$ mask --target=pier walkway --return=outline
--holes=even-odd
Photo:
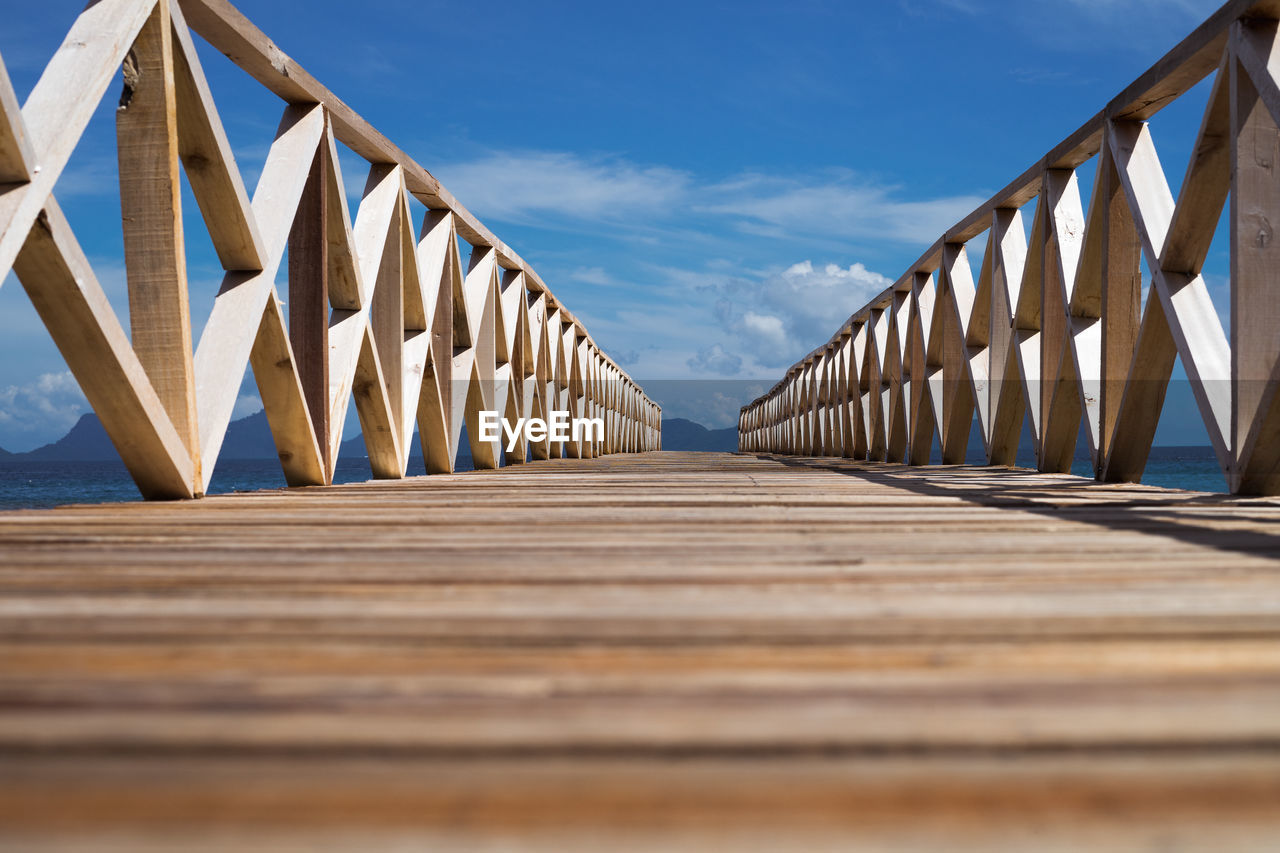
[[[202,501],[85,506],[0,514],[0,847],[7,849],[221,849],[244,840],[273,849],[366,849],[398,843],[477,849],[660,846],[665,849],[849,849],[858,843],[1011,849],[1074,847],[1264,848],[1278,837],[1280,787],[1280,500],[1187,493],[1030,472],[742,455],[663,452],[548,461],[491,471],[206,498]]]

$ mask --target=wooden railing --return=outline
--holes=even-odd
[[[1233,493],[1280,494],[1280,244],[1273,232],[1280,223],[1280,40],[1276,39],[1280,3],[1243,0],[1227,4],[1095,116],[1004,189],[945,233],[894,284],[853,315],[827,343],[791,367],[776,386],[742,410],[739,427],[741,450],[928,464],[936,433],[943,463],[963,462],[975,414],[989,465],[1013,465],[1025,415],[1029,415],[1038,469],[1047,472],[1069,471],[1082,421],[1097,480],[1137,481],[1143,473],[1173,369],[1180,357],[1214,450]],[[1161,168],[1146,120],[1211,74],[1212,90],[1176,202]],[[1230,336],[1224,332],[1201,272],[1225,204],[1229,204]],[[1092,159],[1097,167],[1087,211],[1082,206],[1075,170]],[[965,247],[985,232],[985,249],[976,285]],[[1020,207],[1037,200],[1028,242]],[[1143,257],[1149,270],[1150,294],[1143,300]]]
[[[429,472],[452,472],[464,422],[476,468],[563,455],[579,457],[658,448],[661,411],[600,348],[527,263],[494,236],[427,172],[280,51],[267,37],[224,0],[96,0],[81,13],[21,109],[0,62],[0,278],[12,267],[143,494],[150,498],[198,497],[208,487],[247,366],[251,364],[288,484],[331,483],[349,402],[354,397],[374,476],[404,477],[416,420]],[[101,98],[122,67],[125,87],[116,119],[131,339],[125,334],[52,192]],[[288,104],[250,203],[193,44],[193,30]],[[183,167],[226,275],[198,344],[192,348],[178,168]],[[603,439],[523,442],[508,454],[504,442],[481,441],[476,418],[485,409],[516,417],[549,417],[553,411],[606,421]],[[364,195],[351,224],[335,143],[343,143],[371,164]],[[273,283],[287,247],[289,292],[287,317]],[[428,208],[417,235],[410,217],[409,194]],[[458,238],[471,246],[464,268]]]

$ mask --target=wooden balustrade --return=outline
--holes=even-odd
[[[1069,472],[1079,434],[1085,434],[1098,481],[1137,481],[1143,473],[1174,365],[1180,358],[1229,489],[1242,494],[1280,494],[1280,246],[1272,233],[1280,218],[1280,40],[1276,39],[1280,2],[1230,1],[1093,118],[1000,192],[945,233],[894,284],[858,311],[823,345],[792,366],[780,382],[740,412],[740,449],[751,452],[841,456],[927,465],[936,434],[943,463],[963,462],[975,416],[989,465],[1011,465],[1025,416],[1029,416],[1037,466],[1043,472]],[[1172,197],[1146,121],[1211,74],[1212,88],[1178,198]],[[1201,273],[1225,205],[1229,205],[1230,333],[1224,332]],[[1076,170],[1091,159],[1096,167],[1087,209],[1082,205]],[[965,246],[985,233],[985,250],[976,283]],[[1020,209],[1035,200],[1029,239]],[[1150,287],[1143,297],[1144,258]]]
[[[529,265],[493,235],[427,172],[284,54],[230,4],[219,0],[97,0],[81,13],[21,109],[0,61],[0,276],[12,267],[143,494],[149,498],[199,497],[208,487],[247,366],[251,365],[288,484],[332,483],[349,402],[355,402],[373,473],[379,479],[405,476],[416,421],[428,472],[452,472],[464,422],[476,468],[543,458],[652,450],[659,446],[660,410],[602,350]],[[97,105],[122,66],[125,88],[117,114],[118,153],[132,340],[126,335],[52,193]],[[194,31],[287,103],[252,200],[245,189],[192,41]],[[197,346],[192,347],[178,169],[184,169],[226,276]],[[486,409],[517,417],[548,417],[555,411],[605,420],[605,435],[591,440],[522,443],[508,454],[503,443],[479,440],[477,418]],[[335,146],[339,141],[369,162],[368,180],[352,223]],[[273,283],[287,248],[289,291],[287,316]],[[409,206],[410,194],[428,208],[416,235]],[[464,267],[459,239],[471,247]]]

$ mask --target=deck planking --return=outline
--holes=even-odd
[[[1280,501],[1181,492],[1030,472],[721,454],[660,453],[542,462],[494,471],[214,497],[195,502],[101,505],[0,513],[0,844],[11,849],[264,847],[333,850],[368,843],[453,848],[847,849],[849,845],[998,849],[1163,846],[1266,849],[1280,831]]]

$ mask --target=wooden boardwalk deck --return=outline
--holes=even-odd
[[[1274,849],[1280,825],[1280,503],[1092,483],[1064,476],[717,454],[663,453],[548,462],[491,472],[211,498],[189,503],[87,506],[0,514],[0,845],[8,849],[132,849],[344,849],[401,844],[470,849],[846,849],[861,844],[959,848]]]

